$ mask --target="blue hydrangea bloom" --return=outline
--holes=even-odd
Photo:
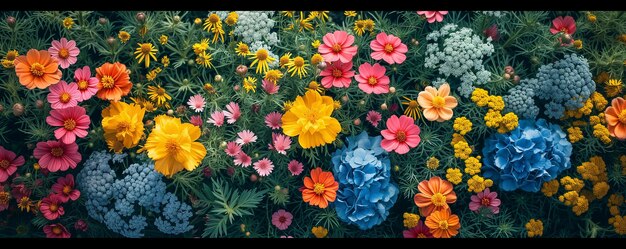
[[[334,176],[339,184],[336,201],[334,203],[339,219],[349,224],[355,224],[363,231],[381,223],[387,218],[390,208],[395,204],[399,191],[397,185],[390,180],[390,161],[385,150],[380,147],[382,136],[369,137],[365,131],[357,136],[347,138],[347,145],[333,153],[332,158]]]
[[[519,189],[529,192],[535,192],[539,191],[543,182],[553,180],[563,171],[571,167],[570,157],[572,153],[572,145],[567,139],[565,134],[558,125],[552,124],[543,119],[536,120],[520,120],[517,128],[509,133],[503,134],[497,133],[486,139],[483,150],[483,168],[484,176],[493,180],[503,191],[512,191]]]

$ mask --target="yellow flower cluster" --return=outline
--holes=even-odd
[[[406,211],[403,215],[404,220],[403,221],[404,226],[408,229],[410,229],[418,225],[418,224],[420,217],[419,215],[411,213],[406,213]]]
[[[483,107],[487,105],[488,103],[488,99],[489,95],[487,91],[481,88],[475,88],[471,95],[471,101],[475,103],[480,107]]]
[[[472,178],[467,181],[468,187],[468,191],[477,193],[483,191],[485,188],[490,187],[493,185],[493,181],[490,179],[484,179],[483,177],[476,175],[475,174]]]
[[[153,81],[158,75],[162,70],[160,67],[157,67],[146,74],[146,79],[149,81]]]
[[[517,115],[511,112],[509,113],[508,113],[503,116],[501,121],[497,130],[500,133],[505,133],[513,130],[517,128],[519,119],[518,119]]]
[[[428,159],[426,163],[426,167],[432,170],[436,170],[439,166],[440,162],[437,158],[433,156]]]
[[[581,108],[574,110],[569,110],[565,111],[565,118],[569,117],[580,118],[583,116],[590,115],[594,106],[592,101],[590,97],[584,104]]]
[[[478,174],[481,172],[481,167],[482,165],[480,161],[481,157],[480,156],[474,157],[473,156],[468,158],[464,160],[465,166],[465,170],[464,168],[465,173],[466,173],[473,176],[473,175]]]
[[[525,224],[525,229],[526,227],[528,237],[539,237],[543,235],[543,223],[541,220],[537,219],[537,220],[534,219],[530,219],[528,223]]]
[[[519,119],[516,114],[511,112],[506,114],[503,116],[501,112],[505,106],[502,96],[489,95],[487,91],[481,88],[477,88],[472,92],[471,100],[475,103],[480,107],[489,107],[488,111],[485,116],[484,119],[486,126],[490,128],[495,128],[500,133],[505,133],[514,130],[518,125]]]
[[[575,178],[573,178],[569,176],[566,176],[560,179],[561,186],[562,184],[566,191],[569,191],[580,192],[580,190],[584,187],[584,183],[581,179]]]
[[[566,206],[572,206],[572,211],[578,216],[587,211],[589,207],[589,203],[587,198],[586,197],[581,195],[576,191],[569,191],[559,197],[559,201],[563,202]]]
[[[589,117],[589,124],[592,125],[601,124],[602,122],[599,116],[597,115],[593,115]]]
[[[547,182],[544,182],[542,187],[541,192],[547,197],[551,197],[557,193],[559,189],[559,181],[555,179]]]
[[[596,110],[601,111],[603,111],[608,103],[608,102],[604,96],[600,93],[596,91],[595,93],[594,91],[590,97],[590,98],[592,101]]]
[[[599,156],[593,156],[588,162],[584,162],[579,166],[577,168],[577,172],[582,175],[583,179],[591,181],[592,183],[605,182],[608,180],[607,174],[606,165],[603,159]]]
[[[622,170],[622,175],[626,175],[626,155],[622,155],[621,157],[620,155],[620,162]]]
[[[472,127],[472,122],[468,119],[465,117],[459,117],[454,120],[453,129],[461,135],[464,135],[471,131]]]
[[[16,50],[9,50],[2,61],[2,63],[1,63],[4,68],[14,68],[14,60],[19,56],[19,52]]]
[[[484,118],[486,126],[490,128],[498,128],[502,120],[502,116],[500,112],[493,110],[490,109],[487,113]]]
[[[593,193],[596,198],[599,199],[603,198],[608,192],[608,191],[610,188],[610,187],[607,182],[598,182],[593,185]]]
[[[626,233],[626,216],[621,216],[617,215],[614,217],[609,218],[609,224],[613,225],[616,233],[621,235],[625,235]]]
[[[584,137],[582,131],[579,127],[571,127],[567,129],[568,135],[568,137],[571,143],[575,143],[583,139]]]
[[[472,152],[472,150],[469,145],[466,141],[460,141],[453,145],[454,151],[454,156],[457,158],[463,159],[463,160],[467,159]]]
[[[504,108],[504,101],[502,97],[500,96],[489,95],[488,101],[487,104],[489,108],[494,110],[497,111],[502,111]]]
[[[315,226],[317,227],[313,227],[311,231],[316,238],[322,238],[326,237],[328,233],[328,229],[325,228],[321,226]]]
[[[365,31],[373,32],[375,24],[373,20],[371,19],[366,19],[364,20],[359,20],[355,21],[353,30],[357,35],[362,36]]]
[[[610,134],[609,130],[603,125],[601,124],[597,124],[593,126],[593,135],[601,141],[602,143],[607,144],[611,143]]]
[[[462,176],[463,176],[459,168],[448,168],[446,171],[446,179],[450,182],[456,185],[458,185],[462,180]]]
[[[609,197],[607,205],[609,208],[610,214],[614,216],[616,216],[620,215],[620,209],[619,211],[620,206],[624,203],[624,196],[618,193],[614,193]]]
[[[459,134],[457,133],[453,133],[453,137],[451,142],[450,145],[453,146],[457,143],[461,141],[466,142],[465,138]]]

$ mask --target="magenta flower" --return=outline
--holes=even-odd
[[[272,133],[272,144],[269,144],[269,149],[271,150],[275,150],[279,153],[285,155],[286,155],[286,149],[287,151],[290,147],[292,141],[291,138],[282,134],[274,133]]]
[[[293,176],[296,176],[302,173],[303,171],[303,167],[304,167],[302,163],[296,160],[291,160],[288,164],[288,169]]]
[[[438,22],[442,22],[443,18],[444,15],[448,14],[448,11],[417,11],[417,14],[422,15],[424,15],[426,18],[428,23]]]
[[[274,166],[272,162],[272,161],[267,158],[264,158],[254,163],[254,168],[258,173],[261,176],[266,176],[272,173]]]
[[[69,174],[64,177],[59,177],[56,183],[52,185],[51,189],[53,193],[60,197],[62,202],[66,202],[70,200],[75,201],[80,197],[80,191],[75,188],[75,183],[74,178],[72,174]]]
[[[223,111],[216,111],[211,114],[211,118],[208,119],[207,122],[208,123],[212,124],[218,127],[221,127],[224,123],[225,115]]]
[[[272,129],[280,129],[282,126],[282,114],[278,112],[272,112],[265,116],[265,123],[267,126],[268,127]]]
[[[61,224],[60,223],[56,223],[56,224],[45,225],[43,228],[44,233],[46,234],[46,238],[69,238],[71,237],[71,233]]]
[[[318,47],[318,51],[322,56],[327,63],[338,61],[345,63],[351,62],[352,58],[357,54],[357,50],[358,46],[351,46],[354,42],[354,36],[350,35],[345,31],[338,30],[333,33],[327,33],[323,38],[323,43]]]
[[[372,126],[377,127],[382,118],[382,116],[379,112],[372,110],[370,110],[367,114],[366,119]]]
[[[64,215],[64,208],[60,205],[63,203],[62,199],[59,195],[53,194],[42,199],[39,208],[39,210],[46,219],[50,220],[54,220],[58,218],[63,215]]]
[[[15,173],[18,167],[22,166],[25,162],[24,156],[17,156],[14,152],[7,150],[2,146],[0,146],[0,183],[7,181],[10,176]]]
[[[279,85],[276,84],[271,81],[266,80],[262,80],[262,87],[267,93],[271,95],[277,93],[280,88]]]
[[[81,69],[76,69],[74,77],[74,80],[80,93],[80,98],[77,98],[79,102],[87,100],[97,93],[99,80],[95,77],[91,77],[91,72],[89,66],[85,66]]]
[[[403,231],[403,237],[406,238],[433,238],[433,236],[430,232],[430,229],[420,220],[416,226],[410,229],[406,230]]]
[[[75,106],[78,104],[78,100],[82,98],[80,92],[76,83],[67,84],[65,81],[61,80],[59,83],[49,86],[50,92],[47,96],[47,99],[53,109],[62,109]]]
[[[194,125],[200,127],[202,127],[203,122],[201,116],[199,115],[194,115],[189,118],[189,122]]]
[[[196,112],[201,112],[203,111],[206,104],[205,99],[199,94],[197,94],[190,97],[187,103],[190,108]]]
[[[498,28],[496,24],[493,24],[493,25],[483,31],[484,35],[488,37],[491,37],[492,41],[496,41],[499,40],[500,36],[498,30]]]
[[[245,130],[238,133],[237,132],[238,138],[234,141],[238,144],[243,145],[251,143],[256,142],[257,138],[257,137],[254,132],[253,132],[249,130]]]
[[[230,102],[226,107],[227,111],[224,111],[224,114],[227,118],[227,123],[231,124],[236,122],[241,115],[241,113],[240,108],[238,104],[234,102]]]
[[[401,42],[401,39],[393,35],[388,35],[384,32],[382,32],[377,35],[375,39],[370,42],[370,46],[373,51],[371,54],[371,57],[376,60],[382,59],[391,65],[395,63],[399,64],[403,63],[407,59],[405,54],[408,50],[407,46]]]
[[[225,150],[226,154],[232,157],[234,157],[241,153],[242,152],[241,145],[240,145],[235,142],[231,141],[232,142],[228,142]]]
[[[66,38],[61,38],[60,41],[56,40],[52,40],[52,47],[49,48],[48,51],[55,60],[59,63],[61,68],[65,69],[77,62],[77,57],[80,51],[76,46],[76,42],[73,40],[68,41]]]
[[[32,156],[39,160],[38,163],[42,169],[46,169],[51,172],[64,171],[68,170],[70,168],[74,169],[82,159],[81,155],[78,151],[78,147],[77,143],[65,144],[59,141],[47,141],[43,142],[38,142]]]
[[[90,117],[86,114],[86,110],[80,106],[75,106],[63,109],[50,110],[50,116],[46,117],[46,121],[50,126],[61,127],[54,131],[55,137],[60,141],[66,144],[70,144],[75,142],[77,137],[83,138],[87,136],[90,123]]]
[[[497,198],[497,192],[490,192],[490,188],[487,188],[483,191],[471,196],[471,202],[469,203],[469,207],[471,211],[478,212],[478,210],[482,208],[486,208],[490,210],[492,214],[499,214],[499,207],[501,203],[500,199]]]
[[[383,138],[380,146],[388,152],[394,151],[399,154],[406,154],[410,149],[416,147],[420,141],[419,133],[420,135],[420,128],[415,124],[413,118],[403,115],[398,118],[395,114],[386,121],[387,129],[380,131]]]
[[[351,62],[343,63],[339,61],[335,61],[326,67],[319,75],[323,77],[321,81],[322,85],[327,89],[333,87],[342,87],[347,88],[350,84],[355,73],[352,69],[353,63]]]
[[[272,224],[278,228],[280,230],[285,230],[290,226],[292,222],[293,216],[290,212],[285,211],[284,209],[281,209],[273,213],[272,218]]]
[[[359,74],[354,77],[359,83],[358,85],[360,89],[366,93],[371,94],[371,93],[378,94],[389,93],[389,85],[390,81],[388,76],[385,75],[386,69],[382,66],[376,62],[373,66],[369,63],[365,63],[359,66]]]

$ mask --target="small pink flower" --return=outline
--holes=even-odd
[[[262,87],[267,93],[271,95],[277,93],[280,88],[280,86],[275,83],[274,83],[271,81],[266,80],[262,80]]]
[[[223,111],[216,111],[211,114],[211,118],[208,119],[207,122],[208,123],[212,124],[218,127],[221,127],[224,123],[224,121],[225,115]]]
[[[238,144],[243,145],[250,143],[256,142],[257,138],[257,137],[254,132],[253,132],[249,130],[245,130],[238,133],[237,132],[238,138],[234,141]]]
[[[432,23],[436,21],[438,22],[442,22],[443,18],[444,15],[448,14],[448,11],[417,11],[417,14],[422,15],[423,15],[427,18],[427,22],[430,23]]]
[[[359,74],[354,77],[359,83],[358,85],[361,90],[368,94],[374,93],[375,94],[381,94],[389,92],[389,85],[390,81],[388,76],[385,75],[386,69],[382,66],[376,62],[373,66],[368,63],[363,63],[359,68]]]
[[[91,77],[91,72],[89,66],[85,66],[81,69],[76,69],[74,76],[74,80],[80,93],[80,97],[78,100],[79,102],[87,100],[97,93],[98,89],[97,84],[98,86],[99,80],[95,77]]]
[[[252,164],[251,159],[252,158],[242,151],[234,157],[234,161],[233,159],[235,165],[240,165],[243,167],[247,167],[251,165]]]
[[[566,16],[565,18],[561,16],[559,16],[552,21],[552,26],[549,31],[553,34],[558,34],[556,33],[562,32],[566,34],[571,35],[576,32],[576,23],[574,19],[570,16]]]
[[[500,199],[497,198],[497,192],[490,192],[490,188],[487,188],[483,191],[471,196],[471,201],[469,204],[469,208],[471,211],[478,212],[480,208],[486,208],[490,210],[492,214],[499,214],[499,207],[501,203]]]
[[[49,48],[48,51],[55,60],[59,63],[61,68],[65,69],[77,62],[77,57],[81,51],[76,47],[76,42],[73,40],[68,41],[66,38],[61,38],[60,41],[56,40],[52,40],[52,47]]]
[[[376,60],[382,59],[391,65],[395,63],[399,64],[403,63],[407,59],[405,54],[408,50],[407,46],[401,42],[401,39],[393,35],[388,35],[384,32],[382,32],[377,35],[375,39],[370,42],[370,46],[373,51],[371,54],[371,57]]]
[[[88,224],[82,219],[80,219],[75,222],[74,227],[77,230],[79,230],[84,232],[88,230]]]
[[[296,160],[291,160],[288,165],[288,169],[293,176],[296,176],[302,173],[303,171],[303,167],[304,167],[302,163]]]
[[[379,112],[372,110],[370,110],[367,115],[366,118],[366,119],[372,126],[377,127],[382,118],[382,116]]]
[[[278,228],[280,230],[285,230],[290,226],[292,222],[293,216],[290,212],[285,211],[284,209],[281,209],[272,214],[272,224]]]
[[[240,108],[238,104],[234,102],[230,102],[226,107],[227,111],[224,111],[224,114],[227,118],[227,123],[231,124],[236,122],[240,116],[241,114]]]
[[[425,225],[423,221],[420,220],[416,226],[407,230],[403,230],[403,237],[406,238],[433,238],[433,236],[430,232],[430,229]]]
[[[39,210],[47,220],[54,220],[58,218],[63,215],[64,215],[64,208],[60,205],[63,203],[62,199],[59,195],[53,194],[42,199],[39,208]]]
[[[274,129],[280,129],[282,126],[282,114],[278,112],[272,112],[265,116],[265,123],[269,128]]]
[[[17,156],[14,152],[7,150],[2,146],[0,146],[0,183],[7,181],[10,176],[15,173],[18,167],[22,166],[25,162],[24,156]]]
[[[323,38],[324,43],[318,47],[318,51],[322,56],[327,63],[338,61],[345,63],[349,63],[357,53],[358,45],[351,46],[354,42],[355,39],[354,36],[350,35],[345,31],[338,30],[333,33],[327,33]]]
[[[241,153],[242,152],[241,145],[240,145],[235,142],[231,141],[232,142],[228,142],[225,150],[226,154],[232,157],[234,157]]]
[[[419,133],[420,135],[420,128],[414,124],[414,120],[410,117],[403,115],[399,118],[395,115],[392,115],[386,122],[387,129],[381,131],[381,135],[385,138],[381,141],[381,147],[388,152],[394,151],[399,154],[406,154],[410,149],[416,147],[420,141]]]
[[[76,83],[67,84],[65,81],[61,80],[60,82],[49,87],[50,91],[51,92],[47,95],[47,99],[53,109],[62,109],[75,106],[78,104],[78,100],[81,99],[81,94]]]
[[[282,134],[272,133],[272,144],[268,145],[270,150],[275,150],[279,153],[285,155],[286,155],[286,150],[288,150],[292,141],[289,137]]]
[[[335,61],[326,67],[319,75],[323,77],[321,81],[322,85],[327,89],[333,87],[343,87],[347,88],[350,84],[355,73],[352,69],[353,63],[351,62],[343,63],[339,61]]]
[[[203,122],[201,117],[199,116],[201,115],[194,115],[190,117],[189,122],[194,125],[200,127],[202,127]]]
[[[58,223],[56,224],[45,225],[43,228],[44,233],[45,233],[47,238],[70,238],[71,234],[62,224]]]
[[[59,141],[48,141],[44,142],[38,142],[32,156],[39,160],[40,168],[49,170],[50,172],[65,171],[70,168],[74,169],[82,159],[81,155],[78,151],[78,146],[76,143],[64,144]]]
[[[272,162],[272,161],[267,158],[264,158],[254,163],[254,168],[258,173],[261,176],[266,176],[272,173],[274,166]]]
[[[75,142],[77,137],[83,138],[87,136],[90,123],[90,119],[88,115],[86,115],[86,110],[80,106],[75,106],[62,109],[50,110],[50,116],[46,117],[46,121],[50,126],[61,127],[54,131],[55,137],[60,141],[66,144],[70,144]]]
[[[487,37],[491,37],[492,41],[498,41],[500,37],[498,30],[497,24],[493,24],[493,25],[483,31],[483,34]]]
[[[294,238],[294,237],[289,235],[285,236],[286,235],[281,235],[280,238]]]
[[[195,111],[196,112],[201,112],[203,111],[206,104],[205,99],[199,94],[197,94],[190,97],[187,103],[191,109]]]
[[[64,203],[70,200],[75,201],[80,197],[80,191],[75,188],[75,183],[74,178],[72,174],[69,174],[64,177],[59,177],[56,183],[51,186],[52,192],[58,195]]]

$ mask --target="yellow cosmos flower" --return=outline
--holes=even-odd
[[[146,68],[149,67],[150,63],[150,58],[151,58],[155,61],[157,61],[156,54],[158,51],[153,45],[152,43],[138,43],[139,46],[134,53],[135,54],[137,55],[135,59],[139,59],[137,63],[141,63],[142,61],[146,62],[144,64]]]
[[[338,134],[341,130],[341,126],[337,119],[330,116],[334,110],[334,103],[332,98],[327,96],[322,96],[316,91],[309,90],[302,96],[298,96],[289,110],[282,116],[283,132],[287,135],[292,137],[299,136],[298,142],[304,149],[317,147],[326,144],[334,142]]]
[[[144,127],[143,118],[147,110],[136,104],[129,104],[122,102],[111,102],[110,106],[106,108],[102,111],[102,116],[103,118],[101,122],[104,132],[105,139],[110,150],[112,150],[116,153],[121,153],[123,148],[129,149],[136,146],[143,135]]]

